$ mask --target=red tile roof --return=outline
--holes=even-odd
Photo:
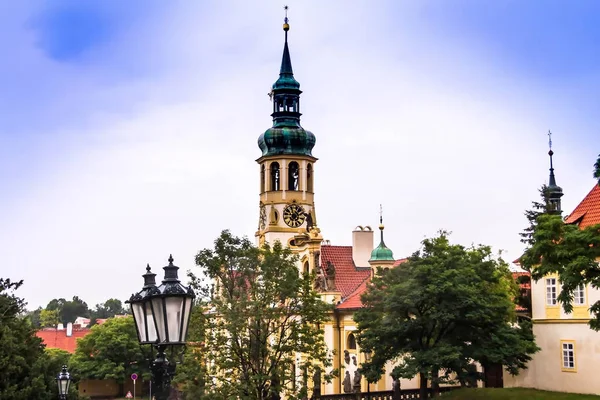
[[[358,309],[362,307],[361,295],[366,291],[367,285],[370,280],[371,279],[367,279],[361,283],[355,291],[351,294],[336,307],[337,309],[346,310],[351,310]]]
[[[600,186],[596,183],[592,189],[573,211],[570,215],[565,218],[565,222],[569,224],[577,224],[582,228],[596,224],[600,224]]]
[[[336,290],[342,292],[342,297],[341,302],[337,305],[336,309],[348,310],[357,309],[362,307],[362,303],[360,297],[366,289],[371,276],[371,268],[357,268],[354,263],[352,256],[352,246],[341,246],[323,245],[321,248],[321,265],[325,268],[328,261],[334,265],[335,271],[335,280]],[[399,259],[394,262],[393,267],[401,264],[407,261],[407,259]]]
[[[355,291],[361,283],[371,276],[371,268],[357,268],[354,263],[352,256],[352,246],[339,246],[325,245],[321,247],[321,266],[326,267],[328,261],[334,265],[335,271],[335,284],[336,290],[342,292],[342,301]]]
[[[73,354],[77,346],[77,340],[80,338],[85,336],[91,332],[89,328],[73,329],[72,334],[69,338],[66,334],[66,329],[62,329],[60,330],[52,328],[46,328],[36,332],[36,336],[42,339],[43,343],[49,348],[59,348]]]
[[[406,258],[402,258],[404,259],[399,259],[394,262],[393,267],[395,267],[399,265],[408,261],[408,259]]]

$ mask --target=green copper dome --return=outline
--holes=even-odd
[[[301,126],[300,121],[300,84],[294,78],[287,38],[287,33],[289,29],[288,21],[286,16],[284,27],[285,40],[279,78],[273,85],[270,95],[273,105],[273,126],[265,131],[258,139],[258,145],[262,152],[262,156],[282,155],[283,154],[312,156],[312,150],[316,141],[315,135]]]
[[[384,243],[380,243],[378,247],[374,249],[371,253],[371,257],[369,261],[394,261],[393,253],[392,250],[387,247]]]
[[[258,143],[259,147],[262,151],[262,156],[279,155],[284,154],[303,155],[312,156],[311,151],[315,144],[316,140],[315,136],[311,132],[306,130],[300,126],[273,126],[265,131],[258,139]]]
[[[386,246],[383,239],[383,234],[384,226],[381,222],[379,228],[381,232],[381,239],[380,243],[371,253],[371,257],[369,262],[384,261],[394,261],[393,253],[391,249]]]

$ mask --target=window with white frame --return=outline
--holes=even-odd
[[[574,304],[577,305],[585,305],[586,301],[585,296],[585,287],[584,285],[580,285],[575,289],[574,294]]]
[[[563,365],[563,369],[575,369],[575,350],[573,342],[562,342],[562,353]]]
[[[556,305],[557,303],[557,289],[556,278],[546,278],[546,304],[549,305]]]

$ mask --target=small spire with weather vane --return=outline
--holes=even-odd
[[[549,129],[548,131],[548,135],[549,139],[548,140],[549,150],[548,154],[550,158],[550,169],[549,186],[557,186],[555,177],[554,173],[553,162],[553,158],[552,158],[554,153],[552,149],[552,140],[551,135],[552,137],[552,133]]]
[[[549,129],[548,134],[549,139],[548,140],[549,149],[548,153],[550,160],[550,171],[549,182],[546,195],[548,196],[549,211],[555,213],[561,213],[561,198],[563,194],[562,188],[559,187],[556,182],[556,178],[554,173],[553,162],[552,138],[552,133]]]
[[[286,42],[287,40],[287,31],[289,31],[290,25],[289,27],[288,10],[289,7],[286,5],[284,6],[285,14],[283,28],[283,29],[286,33]]]

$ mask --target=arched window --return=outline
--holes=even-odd
[[[303,272],[306,274],[310,273],[309,272],[309,265],[308,261],[305,261],[303,267]]]
[[[264,163],[261,167],[260,186],[260,193],[263,193],[265,190],[265,166]]]
[[[288,190],[292,191],[296,191],[299,190],[299,166],[297,162],[293,161],[288,164]]]
[[[347,349],[354,350],[356,350],[356,341],[355,337],[353,333],[350,333],[347,338]]]
[[[279,165],[277,162],[273,162],[270,166],[270,170],[271,182],[270,190],[275,191],[281,190],[280,189],[280,170]]]
[[[313,192],[313,173],[312,164],[309,163],[307,166],[307,186],[306,190],[309,192]]]

